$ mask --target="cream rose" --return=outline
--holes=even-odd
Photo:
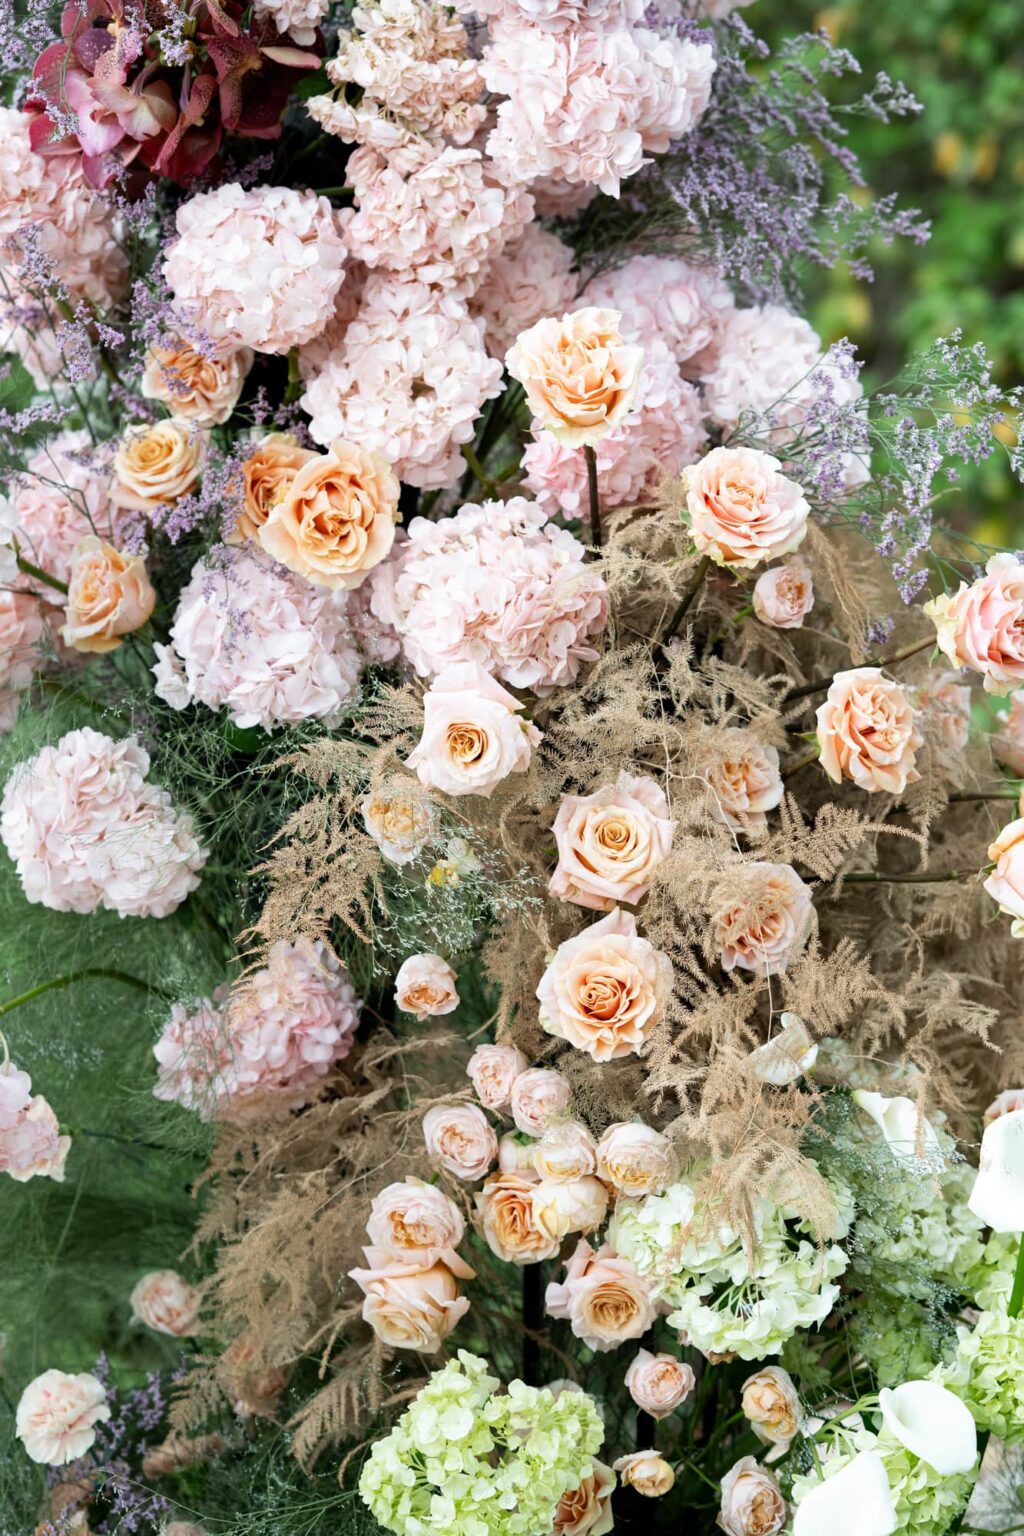
[[[269,433],[259,440],[241,466],[241,483],[236,487],[241,503],[234,530],[226,536],[226,542],[239,543],[245,540],[257,540],[270,514],[290,489],[298,470],[317,457],[313,451],[300,447],[291,434]]]
[[[131,1292],[130,1301],[133,1321],[139,1321],[155,1331],[174,1337],[187,1337],[193,1335],[197,1330],[202,1293],[173,1270],[159,1270],[143,1275]]]
[[[813,610],[814,594],[812,575],[808,567],[801,560],[771,568],[760,575],[754,585],[752,599],[754,612],[759,621],[772,628],[791,629],[801,627],[805,618]]]
[[[620,1457],[612,1464],[623,1485],[631,1487],[644,1497],[661,1497],[668,1493],[674,1485],[675,1477],[672,1467],[659,1453],[652,1449],[637,1451]]]
[[[708,809],[715,820],[735,830],[749,833],[765,831],[767,825],[766,812],[777,807],[783,798],[784,787],[779,768],[779,754],[775,748],[763,745],[752,731],[729,726],[718,733],[709,758],[701,767],[701,775],[709,786]]]
[[[541,1178],[558,1182],[578,1179],[596,1171],[596,1144],[589,1130],[579,1122],[571,1120],[554,1120],[545,1128],[541,1137],[534,1147],[534,1168]]]
[[[16,1432],[32,1461],[51,1466],[65,1465],[86,1454],[96,1439],[96,1423],[108,1421],[110,1416],[102,1383],[90,1373],[70,1374],[51,1368],[32,1380],[23,1391],[16,1410]]]
[[[668,1416],[690,1395],[695,1385],[695,1376],[692,1368],[668,1353],[653,1354],[641,1348],[625,1374],[625,1385],[637,1407],[656,1419]]]
[[[539,1137],[553,1118],[563,1115],[569,1105],[570,1091],[568,1083],[556,1070],[545,1068],[529,1068],[518,1076],[513,1085],[510,1103],[513,1120],[518,1130],[528,1135]]]
[[[483,1236],[494,1254],[504,1261],[520,1265],[533,1263],[558,1255],[561,1237],[544,1230],[538,1223],[534,1203],[535,1182],[513,1173],[500,1173],[490,1177],[475,1196]]]
[[[1015,937],[1024,937],[1024,816],[1009,823],[989,847],[988,858],[995,863],[995,869],[984,882],[984,891],[998,903],[1000,910],[1012,917],[1011,932]]]
[[[621,423],[632,409],[641,377],[643,348],[626,344],[620,330],[621,315],[614,310],[586,306],[559,319],[544,318],[518,336],[505,358],[509,373],[524,386],[528,404],[539,426],[570,448],[596,444],[609,431]]]
[[[983,1125],[986,1127],[995,1120],[1006,1114],[1013,1113],[1024,1108],[1024,1088],[1014,1088],[1001,1091],[989,1105],[984,1114]]]
[[[787,1445],[799,1431],[804,1417],[796,1387],[787,1371],[777,1366],[766,1366],[747,1378],[742,1387],[742,1410],[758,1437],[766,1443]]]
[[[982,675],[985,690],[998,695],[1008,694],[1024,685],[1024,567],[1012,553],[994,554],[987,563],[985,575],[969,586],[962,582],[956,594],[945,594],[926,603],[923,610],[930,616],[937,630],[937,644],[955,667],[968,667]]]
[[[429,1265],[440,1259],[451,1266],[450,1257],[465,1235],[465,1222],[456,1204],[437,1187],[414,1178],[388,1185],[374,1197],[367,1223],[367,1234],[371,1246],[395,1258]]]
[[[723,1479],[721,1486],[721,1508],[718,1522],[727,1536],[773,1536],[783,1528],[787,1518],[787,1507],[775,1478],[752,1457],[748,1456],[737,1461]]]
[[[395,1001],[398,1008],[413,1015],[420,1021],[429,1017],[445,1015],[454,1011],[460,1003],[456,974],[450,965],[439,955],[426,953],[410,956],[402,964],[395,978]]]
[[[123,641],[124,636],[141,628],[152,614],[157,599],[142,557],[125,554],[91,534],[79,542],[73,553],[62,638],[67,645],[85,653],[102,654],[115,650]]]
[[[1011,698],[1008,709],[998,714],[999,730],[992,738],[992,747],[997,760],[1014,776],[1024,778],[1024,691]]]
[[[536,993],[540,1004],[540,1022],[545,1031],[587,1052],[597,1061],[607,1061],[638,1052],[661,1016],[673,982],[670,959],[638,935],[634,916],[617,909],[559,947],[546,969]]]
[[[609,1197],[605,1186],[597,1177],[583,1176],[570,1181],[542,1179],[533,1186],[533,1205],[534,1219],[539,1229],[547,1235],[559,1241],[570,1233],[591,1233],[601,1225],[607,1213]]]
[[[669,1140],[658,1131],[639,1122],[619,1122],[608,1126],[597,1146],[597,1175],[622,1195],[632,1198],[661,1193],[676,1175],[676,1159]]]
[[[790,866],[764,862],[748,862],[742,866],[742,888],[733,875],[711,914],[711,936],[724,970],[743,969],[761,977],[782,973],[804,947],[814,927],[814,911],[811,891]]]
[[[261,545],[279,562],[316,585],[338,590],[359,587],[370,571],[384,559],[392,547],[398,513],[399,483],[384,458],[338,438],[325,454],[314,457],[299,468],[281,498],[275,502],[258,534]]]
[[[568,1490],[561,1498],[555,1512],[550,1536],[607,1536],[614,1528],[614,1519],[611,1504],[611,1496],[616,1486],[616,1479],[613,1470],[596,1458],[592,1458],[591,1468],[576,1489]]]
[[[669,818],[669,807],[664,792],[653,779],[621,772],[614,784],[604,786],[588,796],[564,795],[553,826],[559,860],[550,882],[550,894],[591,909],[607,911],[619,903],[634,905],[647,893],[656,872],[670,851],[675,822]]]
[[[863,667],[836,673],[816,717],[821,763],[829,777],[838,783],[847,778],[869,793],[880,792],[899,794],[921,777],[915,766],[916,752],[923,740],[916,723],[916,712],[903,685],[885,677],[879,668]]]
[[[248,348],[218,347],[206,356],[182,339],[176,347],[152,346],[148,351],[141,383],[142,395],[165,404],[173,416],[190,421],[201,427],[211,427],[226,422],[234,409],[253,361],[253,352]]]
[[[206,453],[206,439],[204,433],[192,423],[172,418],[151,424],[140,424],[128,428],[114,456],[111,497],[118,506],[152,515],[161,506],[173,503],[191,491],[197,484]]]
[[[502,1111],[509,1108],[515,1081],[528,1067],[527,1057],[517,1048],[509,1045],[483,1044],[476,1047],[467,1065],[467,1072],[479,1100],[484,1107],[493,1111]]]
[[[799,485],[782,475],[779,460],[757,449],[718,447],[683,472],[683,487],[692,538],[699,552],[724,568],[744,571],[797,549],[806,534],[809,506]]]
[[[423,1122],[424,1139],[429,1154],[438,1160],[446,1170],[462,1180],[473,1181],[483,1178],[493,1165],[497,1156],[497,1138],[483,1113],[476,1105],[458,1104],[434,1106],[426,1112]]]
[[[528,771],[533,749],[540,743],[541,733],[529,722],[519,718],[523,705],[476,663],[460,663],[438,674],[424,698],[424,726],[421,740],[407,761],[424,785],[454,795],[490,796],[495,786],[512,773]]]
[[[510,1132],[501,1137],[498,1144],[498,1170],[503,1173],[516,1173],[528,1181],[537,1182],[539,1178],[534,1167],[534,1142],[517,1132]]]
[[[362,1316],[382,1342],[390,1347],[412,1349],[426,1353],[435,1353],[468,1309],[470,1301],[459,1294],[458,1279],[473,1279],[473,1271],[452,1255],[453,1262],[438,1262],[428,1265],[394,1259],[379,1249],[370,1247],[364,1250],[368,1267],[351,1270],[349,1275],[364,1293]]]
[[[400,867],[414,860],[435,834],[437,818],[429,796],[420,784],[410,778],[396,777],[365,796],[361,804],[364,826],[386,860]]]
[[[654,1305],[650,1296],[651,1282],[637,1272],[631,1261],[617,1256],[607,1243],[596,1251],[582,1239],[567,1263],[564,1282],[549,1284],[545,1298],[546,1310],[551,1317],[569,1321],[573,1334],[596,1352],[605,1352],[628,1340],[640,1337],[654,1320]]]

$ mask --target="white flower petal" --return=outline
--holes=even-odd
[[[761,1046],[750,1052],[748,1059],[755,1075],[764,1082],[774,1086],[786,1086],[811,1070],[817,1058],[818,1048],[811,1038],[806,1026],[798,1016],[785,1011],[781,1016],[782,1028],[781,1032]]]
[[[996,1232],[1024,1233],[1024,1108],[998,1117],[986,1127],[982,1138],[978,1175],[968,1201],[969,1209]]]
[[[935,1156],[939,1150],[938,1138],[935,1131],[912,1100],[904,1096],[887,1097],[875,1092],[856,1090],[852,1096],[853,1100],[878,1126],[893,1156],[900,1159],[919,1160]]]
[[[972,1468],[977,1458],[977,1432],[973,1416],[963,1401],[947,1388],[934,1381],[920,1380],[906,1383],[895,1389],[883,1389],[879,1395],[879,1405],[886,1427],[903,1446],[943,1476],[966,1472]]]
[[[832,1477],[824,1480],[805,1497],[796,1509],[793,1524],[793,1536],[891,1536],[896,1528],[896,1515],[883,1461],[876,1451],[861,1451],[849,1465]]]

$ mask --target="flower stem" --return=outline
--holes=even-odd
[[[941,873],[899,874],[887,874],[860,872],[849,873],[839,877],[846,883],[894,883],[917,884],[940,883],[955,881],[965,878],[962,872],[950,871]]]
[[[49,979],[0,1005],[0,1017],[52,990],[64,989],[81,980],[94,977],[107,978],[146,992],[151,992],[169,1001],[170,995],[159,988],[120,970],[108,968],[89,968]]]
[[[935,645],[935,635],[930,635],[926,639],[916,642],[886,656],[868,662],[867,665],[879,668],[891,667]],[[835,674],[827,678],[815,680],[790,691],[784,696],[783,704],[788,705],[819,692],[824,692],[830,687]]]
[[[18,552],[17,557],[17,566],[19,571],[63,594],[67,595],[69,589],[67,584],[61,581],[26,559]]]
[[[589,444],[584,446],[584,453],[587,471],[587,476],[591,539],[592,544],[599,550],[602,546],[602,534],[596,453],[594,448]]]
[[[1023,1235],[1019,1247],[1012,1289],[1008,1307],[1008,1316],[1013,1319],[1020,1316],[1022,1305],[1024,1305],[1024,1237]]]
[[[299,367],[298,347],[292,347],[288,353],[288,380],[284,398],[284,404],[292,404],[297,401],[301,392],[302,382]]]
[[[462,455],[472,475],[484,491],[491,496],[495,496],[497,487],[483,466],[472,444],[462,444],[461,451]]]
[[[698,564],[693,576],[682,597],[668,625],[660,638],[660,643],[663,647],[670,641],[679,628],[698,592],[711,565],[710,556],[703,556]]]
[[[522,1321],[523,1325],[522,1378],[527,1385],[538,1385],[540,1350],[539,1337],[543,1320],[542,1267],[540,1263],[530,1263],[522,1266]]]

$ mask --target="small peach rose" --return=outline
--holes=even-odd
[[[221,1454],[226,1448],[227,1443],[222,1435],[216,1433],[195,1437],[187,1437],[175,1434],[169,1435],[163,1442],[147,1451],[142,1462],[143,1475],[150,1478],[166,1476],[194,1465],[199,1465]]]
[[[810,570],[801,560],[771,568],[760,575],[753,588],[752,603],[756,617],[767,626],[782,629],[794,629],[802,626],[805,618],[812,610],[814,602],[813,582]]]
[[[829,777],[838,783],[847,778],[869,793],[880,792],[900,794],[920,777],[915,765],[916,752],[923,740],[916,723],[916,713],[903,686],[885,677],[879,668],[861,667],[835,674],[825,700],[816,713],[821,763]]]
[[[278,1399],[287,1382],[285,1372],[278,1366],[261,1361],[257,1338],[252,1329],[247,1329],[232,1341],[222,1356],[218,1368],[218,1378],[231,1402],[234,1413],[243,1420],[253,1417],[270,1419],[274,1416]]]
[[[986,1127],[996,1119],[1024,1108],[1024,1088],[1012,1088],[1001,1091],[989,1105],[984,1114],[983,1125]]]
[[[467,1074],[482,1105],[493,1111],[503,1111],[509,1107],[515,1081],[528,1067],[527,1057],[517,1048],[511,1045],[483,1044],[476,1047],[467,1065]]]
[[[348,1273],[364,1293],[362,1316],[382,1342],[391,1347],[411,1349],[426,1353],[436,1353],[469,1307],[469,1300],[459,1295],[458,1279],[473,1279],[473,1271],[457,1259],[455,1264],[441,1262],[425,1265],[394,1259],[377,1248],[369,1247],[364,1250],[368,1267],[354,1269]]]
[[[767,1365],[746,1379],[742,1389],[742,1410],[758,1438],[767,1443],[787,1445],[799,1431],[804,1417],[797,1391],[792,1379],[782,1367]]]
[[[88,1373],[70,1374],[51,1368],[32,1380],[23,1391],[16,1410],[16,1432],[32,1461],[51,1466],[65,1465],[86,1454],[96,1440],[96,1423],[108,1421],[112,1413],[105,1401],[105,1392],[100,1380]]]
[[[226,542],[233,543],[259,539],[260,532],[275,506],[282,500],[292,484],[299,469],[318,456],[312,451],[299,446],[292,434],[270,432],[256,442],[252,451],[242,463],[240,485],[232,485],[241,502],[234,530],[226,536]]]
[[[653,1354],[645,1349],[640,1349],[626,1373],[625,1385],[637,1407],[657,1419],[668,1416],[689,1396],[695,1385],[695,1376],[691,1367],[667,1353]]]
[[[484,1238],[497,1257],[507,1262],[524,1265],[556,1256],[560,1246],[560,1237],[544,1230],[538,1223],[534,1203],[536,1183],[513,1173],[500,1173],[490,1177],[475,1196]]]
[[[718,447],[683,472],[683,487],[693,540],[699,552],[726,569],[745,571],[798,548],[806,533],[809,506],[799,485],[782,475],[779,460],[757,449]]]
[[[984,889],[998,904],[1001,911],[1012,917],[1011,932],[1015,937],[1024,937],[1024,816],[1009,823],[989,847],[987,856],[997,866],[984,882]]]
[[[992,738],[992,747],[997,760],[1014,776],[1024,778],[1024,690],[1011,697],[1008,710],[1000,712],[996,717],[999,723],[999,729]]]
[[[913,692],[913,703],[920,714],[925,732],[935,744],[954,757],[962,753],[969,743],[972,704],[970,686],[961,680],[962,674],[949,671],[931,675]],[[993,747],[998,757],[998,743],[993,739]]]
[[[607,912],[619,902],[634,906],[648,891],[655,873],[670,851],[674,826],[664,792],[653,779],[621,772],[615,783],[586,796],[564,795],[553,826],[559,859],[549,886],[551,894],[585,907]]]
[[[436,832],[437,818],[429,796],[421,785],[410,778],[394,777],[379,788],[366,795],[361,803],[363,821],[367,831],[387,861],[400,867],[414,860]]]
[[[423,1122],[425,1144],[431,1157],[436,1158],[447,1171],[465,1181],[474,1181],[485,1176],[497,1158],[497,1142],[495,1133],[481,1110],[475,1104],[436,1105],[426,1112]]]
[[[676,1160],[671,1144],[666,1137],[654,1129],[639,1122],[619,1122],[607,1127],[597,1146],[597,1172],[599,1177],[621,1194],[633,1198],[662,1192],[676,1175]]]
[[[573,1334],[596,1352],[607,1351],[630,1339],[638,1338],[647,1330],[654,1318],[654,1304],[651,1298],[651,1281],[639,1275],[631,1261],[617,1256],[607,1243],[596,1251],[582,1238],[567,1264],[564,1282],[549,1284],[545,1298],[546,1310],[552,1318],[569,1320]]]
[[[986,574],[969,586],[962,582],[956,594],[944,594],[924,604],[924,611],[933,619],[937,633],[937,645],[954,667],[968,667],[982,675],[985,690],[1003,696],[1024,685],[1024,567],[1012,553],[992,555],[986,567]]]
[[[736,727],[727,727],[719,733],[701,772],[711,791],[707,807],[714,819],[735,830],[748,833],[765,831],[767,825],[766,812],[777,807],[782,800],[784,788],[779,768],[779,753],[774,747],[764,746],[752,731]]]
[[[735,896],[736,880],[732,878],[722,900],[713,909],[711,918],[712,938],[724,970],[743,969],[761,977],[782,973],[803,948],[813,929],[814,911],[810,889],[790,866],[764,862],[748,862],[743,867],[744,886],[742,894]]]
[[[424,726],[421,740],[407,761],[415,769],[422,784],[455,795],[490,796],[495,786],[510,774],[528,771],[533,748],[540,744],[541,734],[532,723],[519,718],[523,705],[476,663],[461,663],[441,671],[424,697]]]
[[[101,654],[115,650],[123,641],[124,636],[137,630],[149,619],[155,606],[156,596],[141,556],[125,554],[91,534],[79,542],[73,554],[62,638],[66,644],[82,652]]]
[[[641,1450],[619,1457],[613,1464],[613,1468],[619,1474],[622,1485],[631,1487],[644,1497],[662,1497],[670,1491],[676,1481],[672,1466],[654,1450]]]
[[[506,356],[507,371],[523,385],[531,411],[541,428],[570,448],[596,444],[609,431],[621,423],[633,407],[641,375],[644,349],[626,344],[620,330],[621,315],[614,310],[586,306],[559,319],[545,318],[520,334]]]
[[[155,1331],[175,1337],[189,1337],[197,1331],[201,1292],[172,1270],[160,1270],[144,1274],[132,1290],[130,1298],[133,1320],[141,1322]]]
[[[117,505],[151,515],[161,506],[173,503],[195,488],[206,453],[206,440],[203,432],[192,424],[172,417],[155,423],[132,426],[127,429],[113,460],[114,475],[111,496]]]
[[[584,1176],[569,1181],[541,1179],[534,1187],[533,1202],[534,1219],[540,1230],[559,1241],[570,1233],[591,1233],[601,1225],[607,1213],[609,1198],[605,1185],[596,1177]]]
[[[165,1526],[159,1536],[208,1536],[206,1528],[193,1522],[185,1521],[172,1521]]]
[[[372,1246],[399,1259],[407,1259],[428,1265],[440,1259],[446,1263],[465,1235],[465,1223],[457,1206],[442,1190],[419,1179],[410,1178],[389,1185],[374,1196],[367,1224],[367,1235]]]
[[[672,986],[671,960],[637,934],[636,919],[617,908],[582,933],[564,942],[554,954],[536,991],[540,1006],[540,1022],[545,1031],[587,1052],[597,1061],[607,1061],[638,1052],[660,1018]]]
[[[613,1470],[596,1458],[592,1458],[591,1468],[577,1487],[563,1494],[556,1509],[549,1536],[607,1536],[614,1528],[614,1519],[611,1504],[611,1496],[616,1486],[616,1479]]]
[[[399,483],[384,459],[342,439],[336,439],[326,454],[316,456],[300,467],[281,498],[274,503],[257,537],[267,552],[291,570],[315,584],[334,589],[357,588],[391,550],[398,516]]]
[[[148,351],[141,383],[142,395],[165,404],[173,416],[194,422],[197,426],[210,427],[223,424],[231,415],[253,361],[253,352],[248,348],[218,347],[206,356],[182,339],[177,346],[152,346]]]
[[[786,1523],[787,1507],[775,1478],[752,1457],[748,1456],[737,1461],[723,1479],[721,1486],[721,1507],[718,1522],[727,1536],[775,1536]]]
[[[418,954],[407,958],[398,971],[395,982],[395,1003],[402,1011],[413,1014],[420,1021],[430,1017],[449,1014],[457,1008],[460,1002],[456,984],[457,979],[454,970],[442,957],[435,954]]]
[[[537,1182],[539,1178],[534,1167],[534,1143],[532,1138],[528,1138],[517,1132],[510,1132],[501,1137],[498,1144],[498,1168],[501,1173],[516,1173],[528,1181]]]
[[[551,1120],[563,1114],[568,1107],[570,1096],[569,1084],[555,1069],[531,1068],[518,1075],[513,1085],[511,1099],[512,1116],[517,1129],[528,1135],[540,1137]]]
[[[593,1137],[585,1126],[573,1120],[553,1120],[544,1130],[534,1149],[534,1168],[542,1178],[557,1181],[575,1180],[596,1171],[596,1145]]]

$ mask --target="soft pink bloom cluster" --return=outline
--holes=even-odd
[[[179,599],[168,646],[156,644],[156,693],[173,708],[182,709],[197,701],[213,709],[227,708],[233,723],[243,728],[258,725],[269,731],[278,725],[316,718],[333,724],[357,691],[363,664],[355,632],[365,624],[364,610],[354,594],[319,587],[281,568],[261,552],[246,546],[227,564],[198,561]],[[359,611],[356,628],[349,617]]]
[[[0,838],[16,867],[27,899],[60,911],[92,912],[102,907],[125,916],[164,916],[175,910],[196,886],[208,853],[196,841],[190,816],[176,812],[167,791],[146,781],[150,757],[134,737],[116,741],[91,728],[73,730],[17,767],[6,783],[0,809]]]
[[[574,680],[582,663],[597,657],[591,640],[602,631],[607,617],[607,592],[603,579],[584,563],[584,547],[568,532],[546,524],[540,507],[516,496],[508,501],[465,505],[453,517],[430,521],[416,517],[388,561],[373,573],[371,606],[374,614],[398,633],[406,659],[421,676],[432,676],[456,663],[474,662],[512,686],[541,693]]]
[[[1015,554],[1003,553],[990,556],[984,575],[969,585],[963,581],[955,593],[945,593],[924,605],[936,628],[936,643],[954,666],[967,667],[981,675],[986,692],[1005,696],[1024,686],[1024,566]]]
[[[0,588],[0,733],[11,730],[17,718],[20,693],[29,685],[34,665],[38,658],[45,627],[39,603],[34,596]]]
[[[65,1465],[85,1455],[96,1439],[95,1425],[110,1419],[111,1409],[106,1405],[103,1384],[90,1373],[70,1374],[50,1368],[27,1385],[18,1403],[16,1415],[16,1432],[30,1458],[37,1463],[53,1466]]]
[[[321,945],[293,944],[278,940],[269,951],[268,964],[247,979],[243,989],[231,996],[224,990],[188,1005],[177,1002],[154,1050],[159,1072],[153,1096],[197,1112],[202,1118],[234,1121],[287,1111],[309,1102],[329,1070],[349,1054],[361,1007],[345,969]]]
[[[575,254],[565,243],[536,224],[529,224],[520,238],[491,260],[486,273],[486,279],[477,289],[470,302],[470,312],[484,320],[486,346],[492,356],[502,358],[519,335],[545,316],[558,315],[574,306],[580,280],[571,272]]]
[[[18,523],[18,539],[30,561],[60,581],[69,582],[74,551],[82,539],[93,534],[116,543],[115,513],[109,497],[109,476],[96,464],[87,431],[81,429],[62,432],[42,444],[28,458],[25,470],[16,478],[12,502]],[[38,595],[55,604],[63,603],[62,593],[40,583]]]
[[[645,0],[454,0],[456,10],[464,14],[475,13],[481,17],[515,25],[533,25],[546,30],[562,32],[584,25],[610,27],[643,21],[645,12]]]
[[[709,373],[715,364],[722,330],[736,306],[728,285],[711,269],[695,267],[676,257],[637,254],[620,266],[602,274],[586,285],[585,302],[619,310],[630,333],[647,348],[658,339],[669,348],[685,378],[698,379]]]
[[[32,1095],[30,1076],[6,1059],[0,1066],[0,1169],[19,1182],[25,1182],[33,1177],[48,1177],[62,1183],[64,1176],[64,1168],[72,1138],[60,1134],[58,1121],[51,1107],[41,1095]]]
[[[255,0],[255,13],[258,18],[272,20],[279,34],[286,36],[303,48],[312,47],[316,41],[317,30],[329,8],[329,0]]]

